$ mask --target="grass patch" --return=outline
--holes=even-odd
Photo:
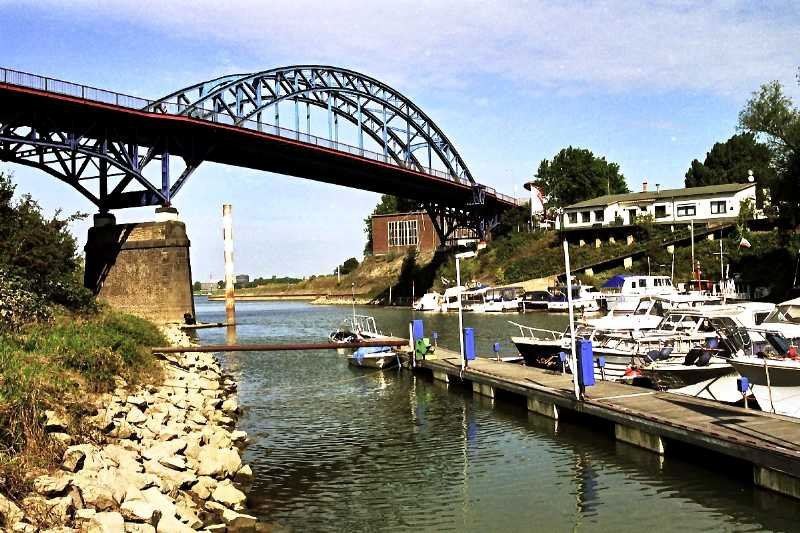
[[[81,411],[88,392],[104,392],[114,388],[116,376],[120,376],[132,385],[159,382],[162,370],[150,352],[150,347],[165,344],[165,339],[156,326],[145,320],[110,309],[90,314],[60,314],[49,323],[34,323],[14,332],[0,332],[0,476],[9,492],[22,492],[22,488],[13,490],[31,467],[45,465],[57,457],[58,447],[48,440],[42,429],[43,414],[46,409]]]

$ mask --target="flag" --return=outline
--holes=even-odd
[[[746,238],[742,237],[739,243],[739,247],[742,248],[750,248],[751,246],[751,244]]]

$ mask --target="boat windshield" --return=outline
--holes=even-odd
[[[697,317],[690,316],[672,313],[667,315],[661,322],[658,327],[659,330],[664,331],[693,331],[697,326]]]
[[[763,323],[785,323],[800,324],[800,305],[783,304],[785,305],[778,305],[775,310],[770,313],[763,321]]]

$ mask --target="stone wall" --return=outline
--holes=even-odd
[[[86,256],[85,285],[111,306],[159,323],[182,322],[185,312],[194,316],[194,307],[192,295],[189,250],[190,243],[183,223],[178,221],[165,221],[124,224],[116,224],[90,228],[85,248]]]

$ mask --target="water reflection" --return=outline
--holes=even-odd
[[[470,391],[399,371],[367,372],[349,367],[343,357],[329,351],[308,352],[238,353],[224,361],[240,382],[240,404],[245,408],[240,424],[254,440],[244,456],[256,472],[250,502],[258,516],[288,531],[529,531],[533,529],[546,531],[656,529],[793,530],[800,518],[796,502],[753,489],[748,479],[671,458],[663,462],[655,455],[614,441],[601,431],[568,421],[557,422],[527,412],[526,407],[473,395]],[[301,304],[245,302],[236,306],[239,342],[279,342],[320,340],[348,309]],[[468,317],[486,348],[499,338],[507,350],[507,338],[514,330],[503,317]],[[412,315],[407,310],[366,310],[377,317],[380,326],[400,333]],[[427,333],[437,326],[444,345],[457,346],[453,317],[441,316],[426,319]],[[199,318],[210,322],[224,316],[224,306],[197,301]],[[564,318],[530,314],[513,318],[534,325]],[[225,331],[200,331],[203,342],[222,342]]]

